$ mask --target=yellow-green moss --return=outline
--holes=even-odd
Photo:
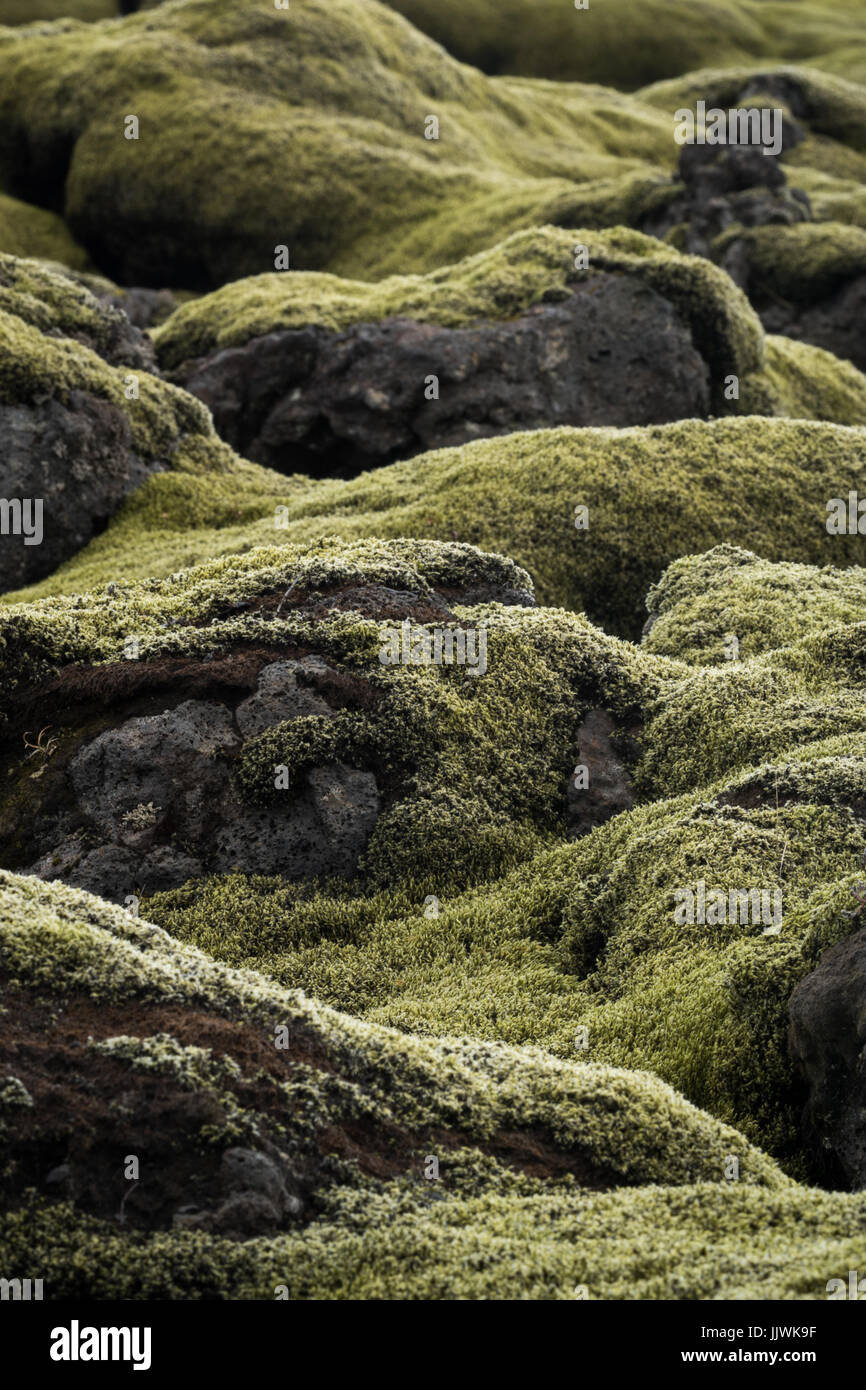
[[[866,229],[842,223],[804,223],[791,226],[772,226],[732,229],[722,234],[714,245],[720,252],[732,238],[742,238],[747,245],[752,275],[762,294],[776,295],[797,303],[808,304],[826,295],[849,280],[866,273]]]
[[[701,258],[684,256],[655,239],[621,227],[598,233],[545,227],[518,233],[493,249],[425,276],[396,276],[374,285],[341,280],[332,275],[275,273],[237,282],[179,309],[154,335],[161,362],[168,369],[188,358],[244,342],[257,335],[281,329],[312,325],[341,330],[351,325],[399,315],[455,327],[475,319],[512,319],[539,300],[566,298],[570,284],[586,278],[586,271],[575,270],[575,245],[587,246],[591,268],[633,274],[676,305],[717,375],[729,370],[745,375],[760,366],[763,356],[763,331],[747,300],[724,273]]]
[[[770,335],[765,340],[765,359],[763,369],[745,379],[741,385],[738,408],[744,414],[804,418],[850,425],[866,425],[866,376],[851,364],[818,347],[780,336]]]
[[[259,521],[225,525],[225,500],[216,503],[214,522],[206,524],[212,481],[200,480],[200,530],[166,534],[156,525],[162,497],[173,490],[165,476],[153,478],[123,507],[105,533],[47,580],[7,600],[77,592],[110,582],[170,573],[179,567],[263,545],[286,543],[303,547],[328,535],[349,539],[404,536],[461,541],[510,556],[533,575],[539,602],[586,610],[594,620],[622,634],[637,636],[645,618],[644,595],[673,559],[725,542],[744,545],[769,558],[842,566],[863,560],[863,537],[826,533],[826,502],[861,486],[866,466],[866,435],[863,430],[818,423],[750,417],[627,429],[564,429],[516,434],[431,453],[368,473],[352,481],[286,482],[286,514],[262,516]],[[574,529],[575,506],[589,506],[589,530]]]
[[[239,471],[240,463],[233,451],[217,437],[209,411],[192,396],[137,368],[133,375],[139,395],[130,399],[130,368],[110,365],[71,334],[91,336],[95,343],[114,337],[123,321],[118,312],[101,306],[84,287],[35,263],[0,259],[0,403],[22,406],[51,397],[66,403],[74,390],[90,393],[119,407],[128,416],[134,448],[146,459],[159,459],[181,472],[217,474]]]
[[[739,658],[747,658],[776,647],[788,646],[811,634],[818,634],[833,626],[866,620],[866,569],[855,567],[843,570],[828,566],[821,568],[791,563],[770,563],[741,548],[725,544],[701,555],[689,556],[674,562],[648,594],[647,605],[655,620],[643,644],[644,649],[698,664],[719,665],[731,659],[726,651],[731,634],[737,637]]]
[[[84,251],[72,238],[61,217],[54,213],[0,193],[0,252],[21,257],[35,257],[46,261],[61,263],[79,271],[86,271],[89,266],[89,259]]]
[[[669,116],[611,90],[486,77],[460,64],[392,11],[369,0],[298,0],[284,13],[250,0],[183,0],[115,22],[5,31],[0,37],[0,185],[22,189],[69,162],[64,212],[69,225],[105,271],[119,279],[205,287],[273,269],[275,246],[288,245],[294,267],[359,276],[430,269],[494,243],[513,230],[553,220],[570,225],[622,220],[653,204],[653,179],[664,178],[675,159]],[[122,122],[128,113],[140,117],[140,139],[125,140]],[[440,120],[440,140],[423,138],[428,115]],[[135,273],[117,275],[121,262]],[[20,156],[25,138],[29,164]]]
[[[752,59],[816,60],[853,78],[866,58],[857,0],[826,0],[810,5],[724,0],[647,0],[636,6],[632,0],[599,0],[580,11],[557,0],[536,0],[529,6],[522,0],[390,0],[391,5],[463,61],[494,73],[506,72],[570,81],[602,83],[627,90],[711,64],[731,66]]]

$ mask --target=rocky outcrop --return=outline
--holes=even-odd
[[[119,308],[99,297],[80,280],[37,262],[0,255],[0,590],[11,590],[44,577],[102,532],[123,501],[154,474],[169,471],[218,475],[241,472],[245,466],[218,437],[208,414],[197,401],[157,378],[152,343]]]
[[[328,719],[335,717],[329,705],[299,682],[336,675],[322,660],[310,657],[262,666],[255,692],[233,710],[224,704],[191,699],[161,714],[125,720],[83,746],[69,765],[70,798],[52,829],[40,833],[46,849],[29,870],[44,877],[59,877],[111,900],[172,888],[203,873],[235,870],[298,877],[352,875],[378,817],[379,797],[374,774],[339,763],[307,768],[301,788],[266,808],[243,806],[231,783],[232,766],[248,740],[274,726],[307,715]],[[77,826],[71,834],[47,845],[65,824]]]
[[[86,391],[72,391],[65,402],[55,400],[26,406],[0,405],[0,436],[3,440],[0,487],[7,513],[0,553],[0,589],[15,589],[44,576],[102,531],[120,502],[163,464],[142,458],[134,447],[129,419],[123,409]]]
[[[395,317],[334,333],[314,327],[272,333],[178,367],[172,378],[209,406],[219,434],[244,456],[280,471],[349,477],[363,469],[431,449],[466,443],[473,439],[556,424],[628,426],[705,415],[710,408],[710,368],[694,346],[690,328],[662,296],[637,280],[600,271],[591,275],[558,304],[538,304],[504,323],[478,321],[457,329]]]

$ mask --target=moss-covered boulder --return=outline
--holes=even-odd
[[[258,472],[235,456],[216,434],[209,414],[198,401],[153,376],[153,347],[120,310],[97,298],[80,282],[41,263],[0,256],[0,419],[4,443],[0,477],[4,506],[0,585],[8,589],[48,574],[102,530],[120,503],[155,471],[241,476]]]
[[[0,253],[26,258],[36,257],[45,261],[58,263],[76,271],[86,271],[89,266],[89,258],[82,248],[74,241],[63,220],[57,213],[28,204],[0,193]]]
[[[122,283],[210,289],[230,279],[273,269],[284,246],[292,268],[327,269],[352,276],[431,269],[493,244],[514,229],[546,222],[587,226],[631,221],[654,200],[656,185],[674,158],[670,115],[612,91],[486,77],[459,63],[390,8],[356,0],[297,0],[286,12],[249,0],[183,0],[117,21],[3,30],[0,40],[0,190],[61,212],[103,272]]]
[[[646,598],[650,616],[643,642],[644,649],[703,665],[718,665],[734,659],[745,659],[775,648],[789,646],[807,636],[818,635],[835,626],[866,621],[866,569],[855,566],[843,569],[828,565],[821,568],[793,563],[770,563],[739,547],[724,544],[704,554],[688,556],[673,563]]]
[[[815,344],[862,369],[866,366],[866,228],[830,222],[783,227],[731,228],[717,239],[712,252],[726,264],[737,264],[737,278],[771,332]]]

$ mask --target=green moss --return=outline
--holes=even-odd
[[[772,334],[765,339],[765,362],[762,370],[754,373],[740,384],[739,409],[744,414],[803,418],[861,426],[866,424],[866,377],[851,363],[815,346]]]
[[[84,251],[72,238],[61,217],[54,213],[0,193],[0,252],[21,257],[36,257],[49,262],[57,262],[79,271],[86,271],[89,266],[89,259]]]
[[[866,842],[862,821],[857,818],[866,767],[866,739],[863,732],[791,752],[783,759],[726,775],[709,788],[626,812],[582,841],[542,852],[511,875],[468,892],[456,889],[449,860],[440,862],[439,877],[419,887],[400,878],[394,892],[358,897],[352,891],[290,888],[279,881],[228,876],[152,898],[145,910],[173,933],[221,959],[304,989],[363,1018],[433,1037],[456,1033],[542,1046],[561,1056],[651,1071],[800,1170],[798,1095],[787,1054],[787,1001],[796,983],[814,968],[821,950],[848,933],[847,909]],[[676,893],[703,881],[709,890],[782,892],[782,933],[765,937],[761,920],[717,926],[676,926]],[[438,896],[438,912],[430,916],[420,895],[426,889]]]
[[[69,18],[90,22],[118,16],[119,12],[118,0],[0,0],[0,25],[24,25],[42,21]]]
[[[827,156],[828,149],[845,148],[859,154],[866,154],[866,94],[860,82],[820,71],[820,65],[766,64],[724,68],[714,66],[644,87],[639,94],[642,101],[662,110],[672,112],[682,106],[693,106],[698,99],[704,99],[709,106],[730,107],[745,87],[759,77],[766,80],[767,92],[776,84],[794,93],[798,105],[808,113],[803,119],[807,131],[826,143],[815,148],[812,166],[820,170],[820,159]],[[796,157],[798,147],[784,155],[784,163]],[[777,95],[772,104],[780,104]]]
[[[751,552],[726,544],[703,554],[675,561],[648,594],[647,605],[655,621],[643,644],[645,650],[670,655],[696,664],[715,665],[730,660],[725,650],[731,633],[737,637],[739,656],[744,659],[776,647],[788,646],[811,634],[819,634],[831,626],[866,621],[866,570],[855,567],[845,570],[788,563],[769,563]]]
[[[273,269],[275,246],[288,245],[293,267],[362,276],[431,269],[492,244],[515,229],[544,223],[621,221],[653,206],[657,182],[674,162],[669,116],[612,91],[486,77],[461,65],[390,9],[348,0],[304,0],[283,13],[251,0],[186,0],[115,22],[5,32],[0,39],[0,185],[26,190],[53,171],[68,172],[64,212],[69,225],[104,270],[126,283],[166,282],[198,289]],[[125,140],[122,123],[128,113],[140,117],[140,139]],[[440,140],[423,138],[428,115],[440,120]],[[30,161],[21,159],[25,134]]]
[[[701,258],[685,257],[654,239],[622,227],[599,233],[545,227],[518,233],[493,249],[425,276],[397,276],[373,285],[317,274],[269,274],[238,282],[179,309],[155,334],[161,364],[169,369],[190,358],[248,341],[252,337],[277,330],[314,325],[337,330],[395,315],[456,327],[476,319],[512,319],[539,301],[567,297],[570,285],[586,278],[586,271],[574,270],[575,245],[587,246],[591,268],[633,275],[671,301],[681,313],[717,377],[729,370],[745,375],[760,366],[763,358],[763,331],[743,295],[724,274]]]
[[[673,559],[725,542],[746,545],[768,558],[843,565],[862,559],[861,537],[827,535],[826,502],[861,486],[866,458],[863,430],[825,424],[751,417],[628,429],[564,429],[516,434],[431,453],[345,481],[323,481],[307,487],[287,479],[286,513],[226,526],[226,501],[216,499],[213,522],[206,524],[212,481],[202,478],[196,514],[201,530],[165,533],[153,523],[172,484],[163,477],[152,478],[124,507],[104,534],[47,580],[5,600],[75,592],[115,581],[170,573],[182,566],[276,542],[305,547],[327,536],[352,539],[409,536],[458,540],[512,557],[532,574],[540,603],[586,609],[594,620],[622,634],[637,636],[645,618],[644,594]],[[574,506],[589,506],[589,530],[574,529]]]
[[[539,0],[530,8],[518,0],[391,0],[391,5],[462,60],[492,73],[507,72],[569,81],[602,83],[627,90],[711,64],[728,66],[769,57],[804,61],[817,59],[832,70],[855,77],[865,49],[856,0],[828,0],[806,7],[762,1],[735,5],[724,0],[648,0],[637,8],[628,0],[609,0],[578,12],[553,0]]]
[[[120,1235],[113,1226],[34,1199],[20,1211],[0,1217],[0,1246],[6,1268],[45,1270],[45,1298],[150,1299],[259,1299],[326,1300],[553,1300],[758,1299],[825,1300],[827,1282],[859,1266],[865,1205],[862,1194],[831,1194],[799,1187],[780,1191],[707,1183],[685,1188],[648,1188],[607,1193],[494,1193],[465,1197],[395,1185],[385,1193],[341,1193],[303,1234],[239,1243],[186,1232]]]
[[[728,1153],[741,1155],[742,1182],[783,1189],[788,1181],[774,1163],[731,1129],[704,1115],[651,1076],[557,1059],[536,1048],[522,1049],[464,1039],[426,1041],[347,1018],[257,975],[219,965],[195,949],[178,944],[163,931],[89,895],[0,872],[0,960],[11,984],[42,993],[49,984],[54,1001],[81,989],[95,1001],[143,1000],[204,1005],[223,1016],[263,1024],[272,1036],[274,1019],[300,1031],[313,1046],[317,1069],[309,1073],[309,1085],[327,1087],[333,1069],[366,1094],[372,1115],[406,1124],[457,1127],[480,1139],[511,1128],[543,1130],[561,1150],[584,1154],[594,1171],[627,1186],[646,1181],[683,1182],[722,1179]],[[139,1066],[166,1069],[185,1085],[212,1087],[226,1079],[225,1064],[216,1064],[203,1049],[180,1047],[168,1037],[149,1039],[112,1039],[96,1049]]]
[[[747,245],[752,275],[762,294],[774,295],[802,304],[812,303],[830,293],[849,280],[866,273],[866,229],[842,223],[801,223],[790,227],[767,226],[746,229],[738,228],[727,231],[714,243],[714,249],[720,251],[734,237],[743,239]]]
[[[128,323],[123,314],[97,300],[84,285],[37,262],[0,256],[0,403],[23,406],[52,398],[66,403],[75,391],[88,393],[119,407],[128,418],[133,446],[142,457],[191,474],[255,473],[263,483],[274,475],[244,463],[217,437],[209,411],[196,399],[136,366],[131,376],[129,367],[111,365],[98,354],[107,353],[121,362],[139,349],[125,340]]]

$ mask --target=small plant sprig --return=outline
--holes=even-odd
[[[29,741],[29,731],[25,731],[23,738],[25,746],[25,759],[31,759],[37,755],[41,755],[44,761],[37,771],[31,774],[31,780],[37,779],[43,775],[49,759],[53,756],[58,746],[58,740],[53,737],[45,740],[45,736],[52,725],[42,727],[34,744]]]

